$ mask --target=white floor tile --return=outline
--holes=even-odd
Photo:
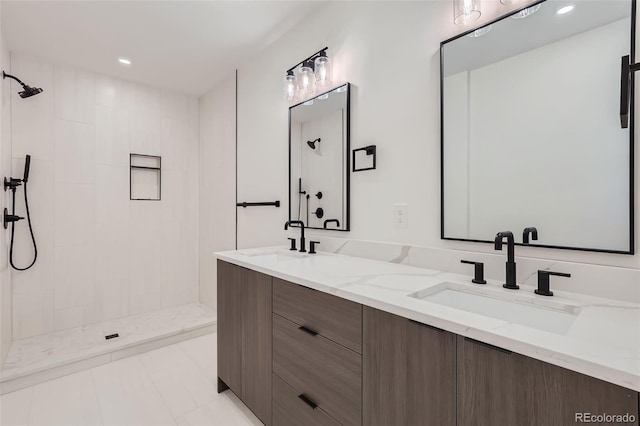
[[[4,426],[27,426],[29,423],[29,416],[30,408],[33,392],[33,387],[20,390],[0,396],[0,424]]]
[[[95,388],[92,381],[91,372],[87,370],[40,384],[34,387],[30,413],[30,425],[86,426],[103,424]]]
[[[177,419],[178,425],[183,426],[246,426],[263,425],[260,421],[231,391],[226,391],[219,395],[210,403],[191,412]]]
[[[196,364],[178,345],[172,345],[139,355],[143,364],[159,391],[174,417],[179,417],[200,407],[207,404],[217,396],[216,381],[210,380]]]
[[[133,426],[170,425],[176,424],[163,400],[148,375],[138,356],[135,356],[95,368],[91,370],[95,383],[99,402],[105,425],[129,425]]]
[[[207,378],[217,383],[217,332],[185,341],[179,344],[180,348],[187,354],[206,375]]]

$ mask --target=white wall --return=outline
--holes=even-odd
[[[35,235],[38,245],[38,261],[30,271],[13,271],[13,334],[16,339],[182,304],[198,301],[198,140],[198,108],[197,99],[146,86],[91,73],[12,52],[12,71],[27,83],[45,89],[42,94],[23,100],[12,90],[12,123],[13,175],[21,176],[26,153],[32,156],[29,198]],[[162,201],[129,201],[129,156],[130,152],[162,156]],[[15,262],[25,266],[32,254],[26,224],[22,221],[16,231]],[[24,215],[23,202],[18,198],[18,214]]]
[[[12,291],[11,276],[8,259],[8,248],[10,233],[0,227],[0,366],[3,362],[12,342]],[[10,108],[10,80],[0,80],[0,179],[11,175],[11,171]],[[10,56],[6,48],[1,26],[1,3],[0,6],[0,70],[10,70]],[[10,193],[3,191],[0,197],[0,213],[6,207],[11,209],[10,198]]]
[[[287,104],[282,99],[282,78],[289,67],[325,45],[329,47],[329,54],[334,60],[334,85],[347,81],[353,82],[351,127],[352,149],[375,143],[378,147],[378,170],[352,174],[351,203],[352,230],[349,234],[309,231],[317,234],[483,252],[493,252],[493,247],[487,244],[441,241],[440,236],[440,160],[439,43],[462,30],[452,23],[451,1],[433,2],[333,2],[322,9],[239,69],[238,112],[238,195],[240,200],[287,200]],[[238,214],[239,247],[287,243],[281,227],[287,217],[287,208],[261,210],[242,209]],[[639,268],[640,256],[631,256],[519,247],[518,255]],[[393,203],[408,203],[409,225],[407,229],[395,229],[392,220]],[[484,4],[483,20],[488,20],[509,9],[495,2]]]
[[[200,190],[199,205],[200,227],[199,237],[200,251],[200,301],[216,310],[216,262],[212,255],[215,251],[231,250],[235,249],[235,217],[236,213],[235,176],[236,147],[235,140],[235,74],[224,81],[199,99],[200,121],[199,143],[200,159]]]

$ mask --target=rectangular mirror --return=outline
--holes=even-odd
[[[620,123],[621,58],[628,54],[635,63],[631,45],[636,33],[631,21],[636,4],[631,0],[595,0],[568,2],[543,1],[441,44],[442,146],[442,220],[441,235],[443,239],[483,242],[492,242],[497,232],[511,230],[521,243],[524,228],[537,227],[539,240],[530,242],[533,246],[633,254],[633,98],[631,102],[631,128],[622,130]]]
[[[349,154],[350,150],[349,129],[349,108],[350,86],[348,83],[290,108],[289,115],[289,220],[302,220],[308,228],[349,231]]]

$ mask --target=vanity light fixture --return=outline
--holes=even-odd
[[[479,19],[481,15],[481,0],[453,0],[454,18],[454,23],[457,25],[463,26],[471,23]]]
[[[522,10],[519,12],[511,16],[512,18],[517,19],[521,19],[526,18],[532,15],[537,12],[540,8],[542,4],[538,4],[533,6],[532,6]]]
[[[321,100],[325,100],[329,98],[329,94],[327,93],[324,94],[316,97],[316,99]]]
[[[342,93],[346,91],[347,89],[347,85],[344,85],[339,87],[334,90],[335,93]]]
[[[284,80],[283,94],[285,100],[290,101],[297,99],[303,100],[313,94],[316,86],[320,87],[325,86],[330,84],[332,75],[331,62],[327,55],[328,47],[325,47],[287,70]],[[304,103],[310,105],[311,103]]]
[[[556,14],[561,16],[564,15],[565,15],[571,12],[575,9],[575,5],[574,4],[570,4],[562,7],[557,10]]]

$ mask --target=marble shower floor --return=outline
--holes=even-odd
[[[122,355],[113,360],[132,355],[125,350],[135,350],[137,346],[149,344],[160,339],[165,339],[201,329],[214,327],[216,322],[215,313],[204,305],[195,303],[161,310],[51,333],[13,342],[4,364],[0,372],[0,383],[107,354],[121,353]],[[118,338],[106,340],[105,336],[118,333]],[[104,363],[113,359],[107,359]]]

